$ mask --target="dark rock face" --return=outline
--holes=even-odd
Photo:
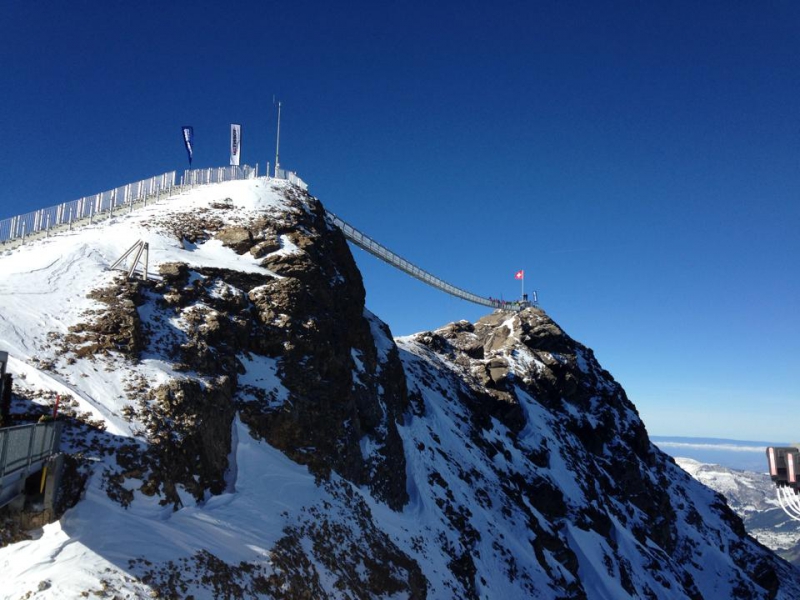
[[[231,441],[231,423],[235,412],[231,401],[232,391],[231,380],[224,376],[204,388],[196,381],[191,379],[176,379],[153,390],[155,398],[145,422],[151,433],[152,446],[155,459],[152,464],[153,471],[150,481],[163,483],[163,490],[167,498],[173,502],[177,500],[176,483],[181,483],[196,499],[202,499],[206,490],[213,494],[222,493],[225,489],[224,475],[227,468]]]
[[[118,352],[131,358],[138,358],[143,346],[140,318],[136,308],[141,302],[139,281],[127,281],[123,275],[118,275],[109,287],[90,292],[89,297],[101,302],[107,308],[87,314],[88,320],[80,325],[72,327],[67,335],[61,341],[62,351],[69,351],[77,357],[91,357],[99,354],[108,355],[112,352]]]
[[[396,426],[408,404],[403,372],[396,350],[380,356],[373,336],[374,318],[365,316],[363,284],[343,235],[327,223],[323,207],[315,200],[292,189],[291,207],[297,209],[287,214],[285,220],[270,227],[283,239],[284,252],[267,254],[260,263],[280,276],[239,288],[247,293],[253,322],[247,351],[278,359],[279,375],[290,395],[289,401],[278,407],[265,408],[249,401],[240,405],[242,418],[254,433],[324,478],[333,470],[355,483],[368,485],[378,498],[399,509],[406,501],[404,454]],[[236,250],[260,256],[269,242],[269,234],[250,231],[250,248],[243,246],[244,234],[236,236]],[[369,456],[363,456],[360,442],[367,436],[377,450]],[[375,334],[388,337],[388,330]]]
[[[91,355],[110,350],[124,350],[133,361],[146,354],[166,359],[191,379],[178,379],[156,388],[144,383],[137,392],[137,407],[128,414],[144,423],[150,444],[149,458],[129,471],[148,473],[144,491],[165,493],[168,501],[179,504],[174,486],[179,483],[200,500],[206,490],[216,494],[223,490],[232,421],[237,409],[251,431],[325,479],[332,470],[355,483],[369,486],[376,496],[397,510],[406,502],[404,453],[396,427],[408,405],[404,374],[388,329],[364,310],[364,287],[344,237],[329,223],[319,202],[299,190],[286,187],[288,209],[275,216],[255,215],[226,226],[227,203],[175,216],[156,224],[190,245],[215,238],[236,253],[257,258],[273,275],[170,263],[159,266],[160,281],[126,282],[120,276],[111,287],[92,294],[109,307],[90,315],[66,340],[76,353]],[[238,379],[245,371],[240,357],[262,356],[276,360],[280,380],[289,395],[282,404],[258,402],[237,391]],[[373,334],[390,350],[379,353]],[[150,306],[143,320],[136,309],[143,304]],[[371,450],[367,456],[361,452],[365,440]]]

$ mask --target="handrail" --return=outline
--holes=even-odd
[[[53,228],[66,224],[71,228],[74,222],[88,218],[90,222],[97,216],[107,212],[113,215],[115,209],[125,207],[149,198],[159,196],[163,193],[170,194],[175,184],[175,170],[163,174],[79,199],[5,219],[0,220],[0,243],[18,240],[24,241],[26,236],[40,232],[48,232]]]
[[[333,224],[340,229],[347,239],[359,247],[387,263],[421,281],[449,294],[476,304],[494,308],[502,308],[510,310],[518,310],[531,304],[523,301],[507,302],[486,298],[472,293],[452,285],[411,263],[361,232],[330,211],[325,211]]]
[[[181,178],[181,185],[202,185],[206,184],[237,180],[258,178],[258,163],[254,168],[247,165],[210,168],[186,170]]]
[[[111,217],[116,207],[124,206],[133,210],[136,203],[143,201],[145,205],[149,196],[159,197],[165,191],[169,197],[176,188],[182,191],[184,187],[241,179],[258,178],[258,165],[254,167],[226,167],[186,170],[180,180],[180,184],[176,186],[176,175],[174,171],[90,197],[14,217],[0,221],[0,244],[21,239],[24,244],[26,234],[47,231],[53,226],[68,223],[70,228],[75,220],[88,218],[90,223],[94,216],[107,211]],[[392,266],[433,287],[451,295],[483,306],[508,310],[519,310],[532,305],[526,300],[509,302],[480,296],[452,285],[409,262],[350,225],[330,211],[325,211],[333,224],[340,229],[349,241]],[[280,170],[277,178],[284,179],[306,190],[308,185],[293,172]]]
[[[48,233],[53,229],[65,226],[71,228],[81,222],[91,223],[96,218],[106,213],[113,217],[115,211],[121,209],[133,210],[142,201],[146,207],[148,199],[155,198],[160,199],[164,193],[169,198],[177,188],[181,192],[183,187],[243,179],[258,178],[258,164],[254,167],[245,165],[241,167],[236,166],[186,170],[178,184],[175,170],[169,172],[93,195],[54,206],[0,220],[0,245],[8,242],[23,243],[29,235]],[[305,186],[305,184],[294,172],[282,172],[288,180],[296,185]]]

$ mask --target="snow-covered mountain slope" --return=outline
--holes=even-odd
[[[800,523],[791,519],[781,508],[776,496],[775,486],[768,474],[732,469],[719,465],[705,464],[689,458],[676,458],[676,463],[703,484],[725,496],[728,504],[743,520],[747,531],[763,544],[794,564],[800,567]]]
[[[211,185],[114,220],[55,236],[0,255],[0,349],[10,352],[16,422],[38,418],[61,394],[68,459],[60,519],[26,534],[19,526],[36,511],[35,497],[22,516],[1,514],[0,595],[7,598],[72,598],[84,596],[231,598],[593,598],[800,598],[800,574],[747,536],[740,520],[713,491],[696,482],[649,442],[644,426],[621,387],[598,364],[591,351],[568,337],[543,311],[495,312],[474,324],[462,322],[394,341],[386,325],[364,308],[364,285],[342,234],[329,223],[318,200],[283,182],[259,180]],[[152,279],[131,281],[106,268],[139,239],[149,242]]]

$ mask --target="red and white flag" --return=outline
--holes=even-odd
[[[518,270],[515,275],[515,279],[520,280],[524,279],[524,270]]]

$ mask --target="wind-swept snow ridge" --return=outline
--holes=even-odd
[[[204,186],[162,204],[0,254],[0,348],[12,354],[14,422],[38,419],[61,394],[67,458],[63,503],[55,521],[26,534],[23,525],[45,521],[33,498],[20,516],[0,515],[0,597],[71,598],[107,594],[136,598],[542,598],[749,598],[800,598],[800,580],[793,569],[744,534],[743,526],[718,495],[697,483],[652,445],[633,405],[588,349],[571,339],[542,310],[498,311],[473,324],[462,322],[394,341],[387,326],[364,307],[364,288],[346,240],[317,199],[283,181],[251,180]],[[138,239],[149,242],[152,271],[149,281],[131,280],[106,268]]]

